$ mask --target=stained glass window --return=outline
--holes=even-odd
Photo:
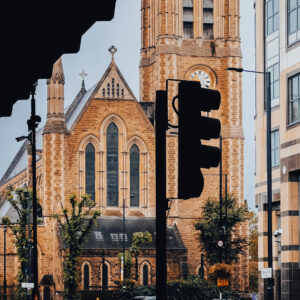
[[[85,155],[85,192],[90,195],[92,200],[95,200],[95,149],[92,143],[90,143],[86,146]]]
[[[130,195],[132,195],[135,197],[130,198],[130,205],[133,206],[139,206],[139,173],[140,153],[139,149],[135,143],[130,149]]]
[[[117,126],[112,122],[107,129],[107,206],[118,206],[118,178],[119,180],[118,171],[118,130]]]

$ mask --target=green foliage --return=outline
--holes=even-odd
[[[244,206],[239,207],[236,200],[232,197],[228,195],[227,199],[223,199],[222,212],[223,219],[222,220],[222,224],[220,224],[220,206],[219,201],[208,199],[203,206],[202,217],[195,225],[195,228],[200,232],[198,236],[201,248],[206,254],[206,259],[209,264],[212,265],[220,261],[220,249],[217,245],[218,240],[224,240],[223,255],[222,257],[225,261],[225,253],[227,253],[227,264],[237,260],[239,254],[243,253],[244,247],[248,245],[246,240],[240,237],[239,233],[234,231],[234,227],[245,220],[247,212],[247,208]],[[227,229],[225,233],[225,208],[227,205],[227,220],[226,225]]]
[[[28,206],[28,201],[32,202],[32,191],[27,188],[19,188],[14,191],[7,191],[7,198],[11,205],[16,210],[18,215],[18,220],[16,224],[12,223],[10,217],[2,217],[1,223],[11,229],[15,238],[15,245],[20,266],[17,275],[17,281],[16,292],[15,296],[17,300],[27,299],[27,289],[22,288],[21,285],[22,282],[27,282],[28,278],[27,279],[26,269],[29,265],[29,254],[30,248],[32,244],[32,227],[31,225],[30,232],[28,237],[28,213],[30,208]]]
[[[215,285],[203,279],[198,276],[191,276],[186,280],[181,280],[171,281],[167,283],[167,288],[168,300],[210,300],[215,298],[219,298],[220,289]],[[115,299],[129,300],[136,296],[144,295],[147,296],[154,296],[156,293],[155,286],[141,286],[125,285],[125,289],[120,285],[117,295],[119,297]],[[223,299],[227,299],[229,298],[233,300],[239,299],[239,296],[234,292],[226,288],[222,288]]]
[[[140,250],[140,246],[143,244],[151,243],[152,242],[152,238],[151,234],[147,231],[143,232],[135,232],[133,235],[133,241],[131,245],[128,250],[125,251],[125,257],[124,274],[124,278],[130,279],[132,274],[132,268],[133,264],[132,257],[139,255]],[[119,259],[121,259],[123,255],[123,252],[122,252],[118,254]]]
[[[99,210],[91,212],[96,203],[90,199],[89,195],[83,195],[79,201],[76,194],[71,194],[68,199],[69,204],[66,208],[62,206],[62,216],[55,214],[54,217],[57,221],[60,228],[60,233],[67,250],[65,255],[63,269],[64,291],[64,299],[79,299],[76,294],[77,282],[79,276],[78,271],[78,260],[81,253],[81,249],[80,247],[84,241],[84,239],[92,227],[95,220],[100,214]]]

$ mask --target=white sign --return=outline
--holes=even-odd
[[[221,240],[220,239],[217,243],[217,244],[219,247],[223,247],[223,241]]]
[[[22,286],[21,284],[22,288],[33,289],[34,287],[34,283],[28,282],[22,282]]]
[[[261,277],[264,278],[272,278],[272,268],[265,268],[261,269]]]

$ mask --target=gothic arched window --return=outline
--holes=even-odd
[[[86,146],[85,153],[85,192],[91,196],[91,199],[95,201],[95,149],[92,143],[90,143]]]
[[[105,291],[108,287],[108,268],[105,262],[103,265],[102,274],[103,272],[102,277],[102,286]]]
[[[147,285],[149,284],[148,271],[148,265],[146,264],[144,264],[143,269],[143,285]]]
[[[84,267],[84,282],[83,280],[84,286],[84,290],[88,290],[90,285],[89,279],[90,272],[88,264],[85,264]]]
[[[132,195],[135,197],[130,198],[130,206],[139,206],[139,173],[140,157],[140,153],[139,149],[136,144],[135,144],[131,146],[130,151],[130,195]]]
[[[107,129],[107,138],[106,142],[107,146],[106,145],[107,159],[107,206],[118,206],[118,182],[119,178],[118,173],[118,128],[114,123],[110,123]]]

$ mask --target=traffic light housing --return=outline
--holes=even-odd
[[[200,196],[204,186],[204,179],[201,170],[203,168],[217,167],[220,163],[221,153],[218,147],[202,145],[200,139],[207,140],[220,137],[221,124],[219,120],[201,115],[201,112],[207,112],[219,109],[221,98],[219,91],[210,89],[202,88],[199,82],[193,81],[180,81],[178,88],[178,128],[179,132],[178,151],[178,198],[183,199],[187,199]]]

